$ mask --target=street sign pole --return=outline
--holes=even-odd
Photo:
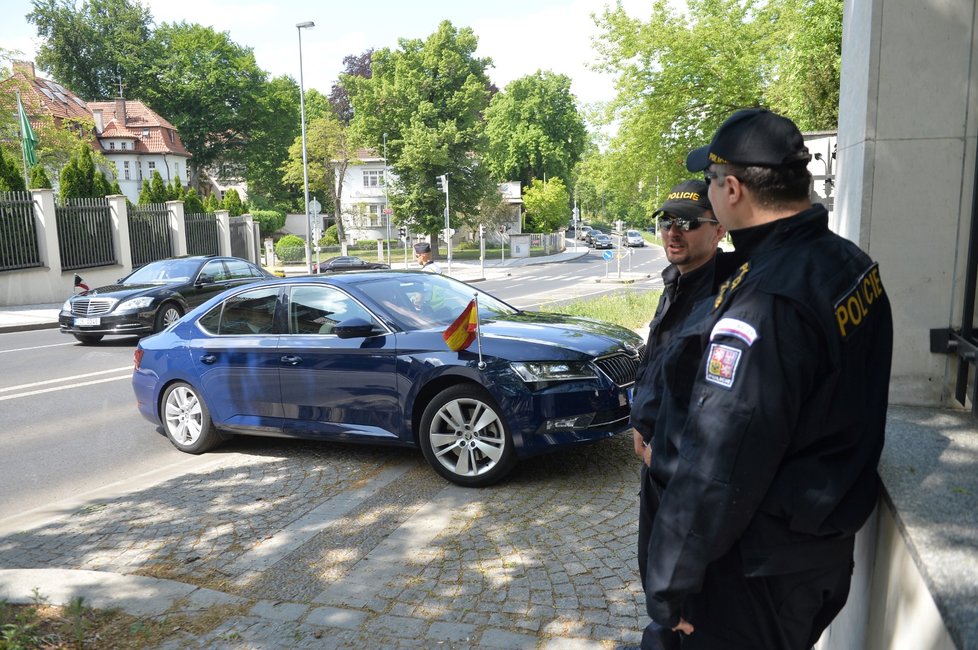
[[[310,223],[310,231],[315,242],[314,247],[316,255],[316,273],[319,274],[320,260],[320,252],[321,250],[320,241],[323,235],[322,230],[322,221],[319,215],[322,208],[321,204],[314,198],[309,202],[308,207]]]

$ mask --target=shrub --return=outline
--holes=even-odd
[[[337,232],[337,228],[335,224],[333,224],[326,229],[319,245],[338,245],[339,241]]]
[[[456,250],[462,251],[467,250],[478,250],[479,246],[478,242],[465,241],[461,241],[455,245]]]
[[[270,236],[285,225],[286,218],[285,214],[276,211],[268,210],[256,210],[251,213],[254,221],[259,224],[260,232],[262,238]]]
[[[279,240],[275,245],[275,252],[278,259],[283,262],[294,262],[304,260],[305,256],[305,240],[295,235],[286,235]]]

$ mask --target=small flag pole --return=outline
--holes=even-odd
[[[478,348],[478,367],[480,370],[484,370],[486,366],[485,362],[483,361],[482,350],[481,329],[479,315],[478,294],[474,294],[475,305],[476,327],[476,336]]]
[[[28,138],[28,134],[24,131],[23,124],[25,120],[25,113],[21,99],[20,91],[16,89],[16,97],[21,125],[21,141],[22,159],[23,163],[25,188],[30,189],[30,182],[28,174],[27,153],[27,148],[25,143]]]

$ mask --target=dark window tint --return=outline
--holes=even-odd
[[[274,333],[274,317],[279,291],[277,287],[267,287],[237,294],[225,301],[219,331],[219,335],[264,334]]]
[[[311,286],[292,286],[289,311],[290,332],[298,334],[331,334],[336,324],[351,318],[360,318],[368,322],[377,324],[372,315],[358,303],[346,294],[332,287]]]

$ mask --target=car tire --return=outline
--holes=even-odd
[[[223,439],[216,430],[210,416],[209,410],[197,390],[187,383],[178,382],[166,387],[161,402],[160,417],[164,432],[174,446],[181,451],[193,454],[201,454],[218,445]]]
[[[160,306],[156,314],[153,332],[158,333],[167,327],[181,318],[183,314],[179,306],[171,302],[167,302]]]
[[[486,390],[474,384],[463,384],[448,388],[437,394],[426,407],[422,416],[419,431],[419,440],[424,456],[437,473],[451,482],[464,487],[485,487],[505,478],[515,463],[516,455],[508,423],[500,407]]]
[[[99,343],[102,339],[104,335],[98,334],[74,334],[74,337],[83,345],[94,345]]]

